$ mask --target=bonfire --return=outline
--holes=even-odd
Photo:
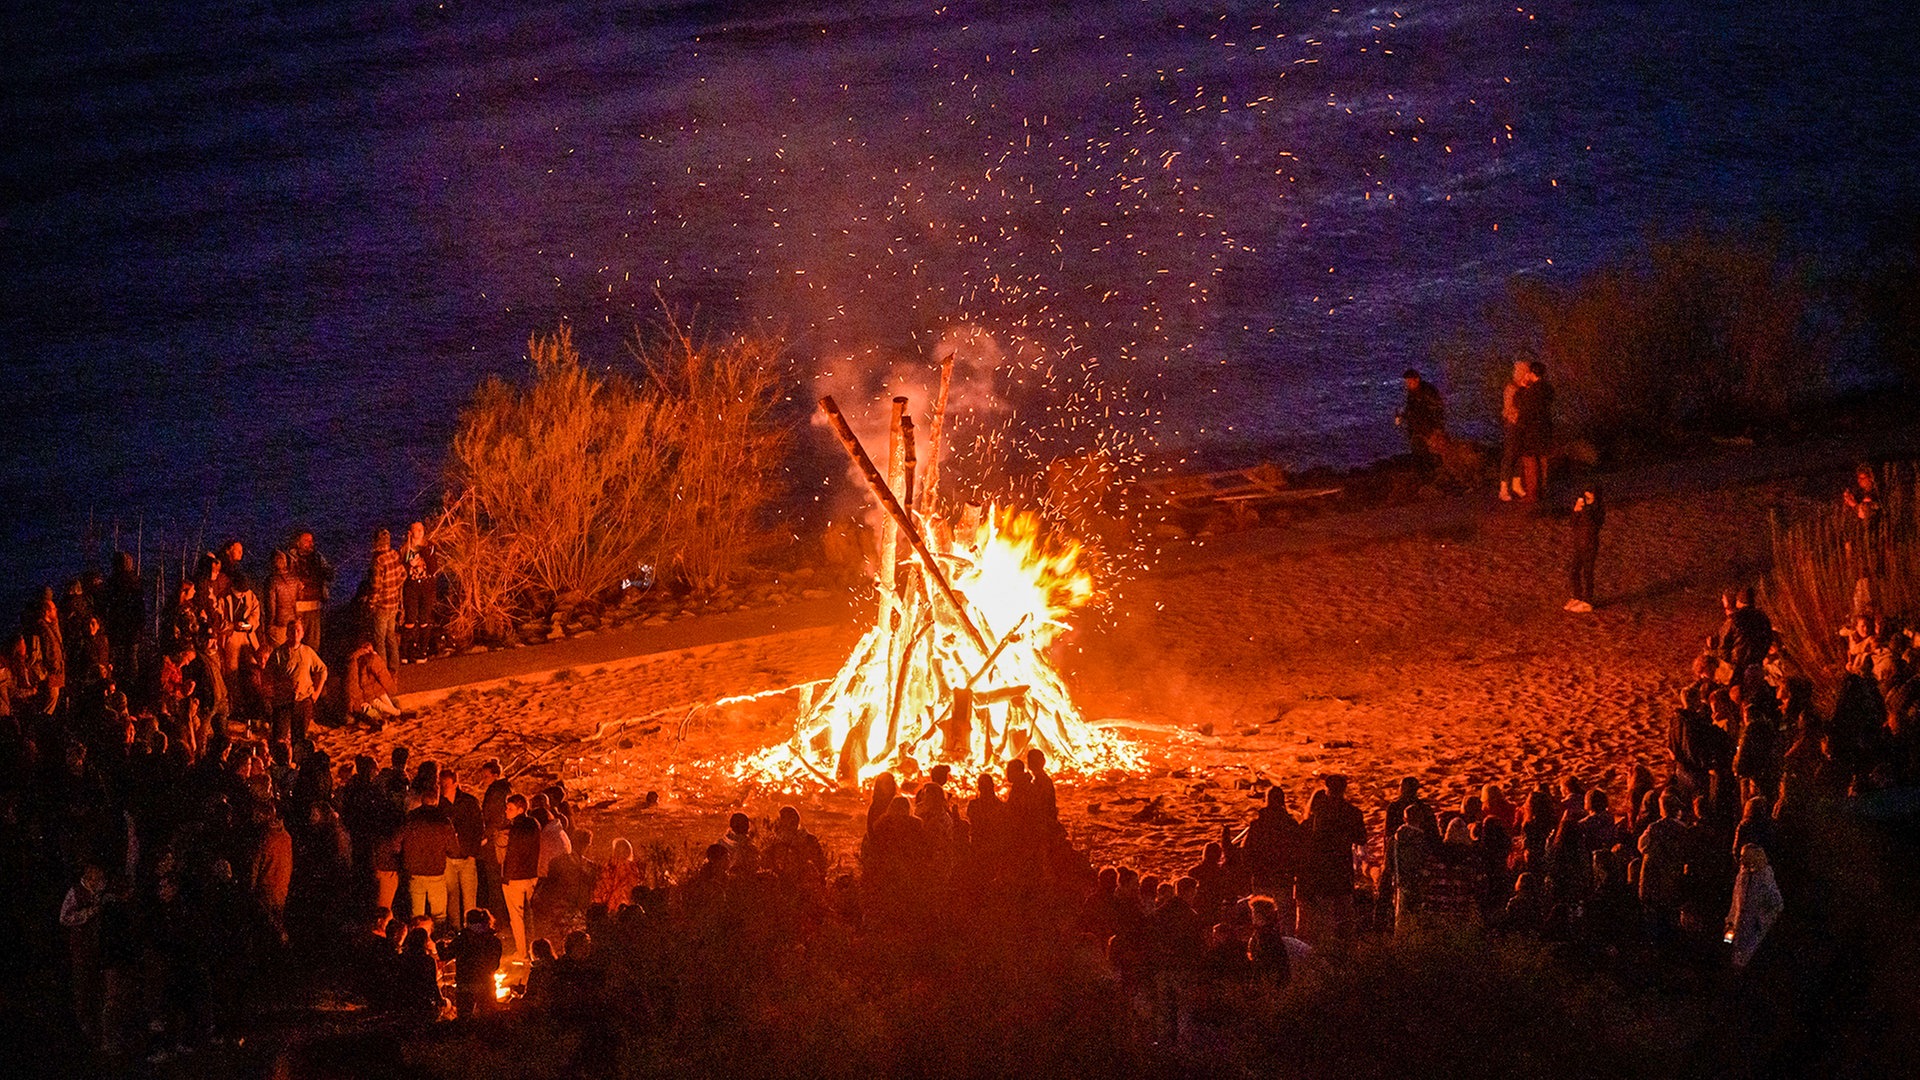
[[[840,669],[817,693],[804,693],[793,738],[747,759],[740,772],[784,782],[809,781],[835,787],[855,785],[886,769],[907,772],[942,761],[961,771],[992,766],[1033,748],[1042,749],[1055,772],[1083,774],[1138,766],[1134,747],[1083,718],[1048,654],[1072,615],[1094,597],[1094,583],[1079,543],[1051,532],[1042,516],[1029,511],[965,505],[950,521],[943,513],[936,489],[940,436],[951,369],[944,368],[925,473],[916,476],[915,430],[904,398],[893,399],[888,476],[882,475],[830,396],[819,402],[884,515],[879,537],[874,621]]]

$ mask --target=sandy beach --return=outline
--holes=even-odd
[[[1390,788],[1404,775],[1420,777],[1437,805],[1456,806],[1471,785],[1503,783],[1516,801],[1535,785],[1570,773],[1620,789],[1635,762],[1665,769],[1665,723],[1690,661],[1719,620],[1718,592],[1751,579],[1766,560],[1768,508],[1821,490],[1817,467],[1760,478],[1703,463],[1684,470],[1685,484],[1646,475],[1620,486],[1605,529],[1595,614],[1564,613],[1567,527],[1561,518],[1471,495],[1342,513],[1164,545],[1145,573],[1105,584],[1110,603],[1062,642],[1059,661],[1087,717],[1112,723],[1142,745],[1148,765],[1140,776],[1062,779],[1059,804],[1070,832],[1095,860],[1163,872],[1191,866],[1205,843],[1249,816],[1257,779],[1284,785],[1301,812],[1316,772],[1345,772],[1377,835]],[[395,743],[466,770],[499,756],[525,791],[563,779],[602,849],[617,835],[658,852],[692,851],[718,837],[734,809],[767,818],[784,802],[796,803],[836,857],[851,866],[862,799],[846,793],[772,791],[728,778],[727,765],[790,734],[796,698],[789,692],[716,709],[717,699],[769,692],[832,675],[861,629],[850,622],[655,655],[610,669],[571,670],[533,682],[455,693],[375,732],[326,730],[320,743],[330,754],[386,754]]]

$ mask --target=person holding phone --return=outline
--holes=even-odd
[[[1598,484],[1588,484],[1575,500],[1572,510],[1572,551],[1569,566],[1569,575],[1572,597],[1563,608],[1568,612],[1589,613],[1593,611],[1595,565],[1597,561],[1600,531],[1604,523],[1606,510]]]

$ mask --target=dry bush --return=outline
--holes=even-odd
[[[635,351],[646,363],[635,375],[595,373],[583,365],[567,327],[529,340],[534,379],[525,388],[491,378],[464,409],[449,452],[447,508],[434,532],[456,595],[450,629],[456,640],[502,637],[517,618],[547,610],[571,597],[592,598],[613,589],[642,566],[654,566],[697,585],[717,585],[752,546],[757,515],[772,497],[782,439],[767,421],[780,389],[777,346],[754,338],[706,345],[672,324],[671,348]]]
[[[1777,513],[1772,522],[1773,569],[1763,584],[1764,603],[1793,658],[1823,690],[1832,690],[1844,672],[1846,648],[1837,631],[1851,622],[1860,581],[1867,580],[1873,610],[1911,625],[1920,615],[1920,536],[1920,477],[1911,463],[1894,463],[1881,469],[1881,508],[1876,526],[1868,529],[1838,500],[1796,517]]]
[[[1514,360],[1544,360],[1567,413],[1597,442],[1610,445],[1623,440],[1652,445],[1670,443],[1686,431],[1744,434],[1779,418],[1823,387],[1826,368],[1826,343],[1809,329],[1810,297],[1770,245],[1694,234],[1653,244],[1642,258],[1601,268],[1570,286],[1518,279],[1504,302],[1490,314],[1495,327],[1490,342],[1462,357],[1497,387],[1503,385]]]
[[[778,491],[775,478],[787,442],[785,432],[768,421],[782,387],[779,347],[769,339],[741,337],[719,342],[701,342],[669,315],[661,332],[652,342],[637,333],[629,349],[648,373],[652,390],[659,399],[673,404],[663,418],[664,437],[675,449],[663,530],[670,543],[659,564],[699,587],[719,586],[737,561],[759,541],[758,519]]]

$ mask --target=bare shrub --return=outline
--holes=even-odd
[[[1778,418],[1823,387],[1827,365],[1825,341],[1810,329],[1810,296],[1770,244],[1696,234],[1652,244],[1642,258],[1602,267],[1570,286],[1517,278],[1504,302],[1491,311],[1492,340],[1460,357],[1498,386],[1515,360],[1543,360],[1570,416],[1598,443],[1668,444],[1684,432],[1745,433]]]
[[[528,341],[534,379],[524,388],[496,378],[482,385],[462,413],[448,456],[446,508],[434,532],[455,592],[451,630],[456,640],[502,637],[517,618],[549,609],[567,597],[592,598],[611,590],[645,564],[700,585],[718,584],[752,546],[756,516],[772,497],[782,438],[767,420],[780,389],[777,346],[755,338],[703,344],[670,320],[669,346],[634,350],[644,365],[634,373],[599,374],[583,366],[568,327]]]
[[[1844,672],[1846,648],[1837,631],[1851,622],[1857,600],[1867,601],[1875,613],[1890,616],[1911,626],[1920,611],[1920,477],[1912,463],[1895,463],[1880,469],[1882,503],[1875,525],[1870,529],[1838,501],[1797,516],[1776,513],[1772,522],[1773,567],[1762,587],[1764,603],[1793,658],[1821,690],[1832,690]]]
[[[782,385],[778,346],[764,338],[741,337],[703,343],[669,314],[659,334],[651,341],[636,332],[630,351],[647,371],[655,397],[672,405],[662,416],[663,435],[674,450],[663,532],[669,543],[661,554],[661,564],[697,586],[716,587],[759,540],[758,518],[777,493],[776,471],[787,444],[785,432],[768,421]]]

